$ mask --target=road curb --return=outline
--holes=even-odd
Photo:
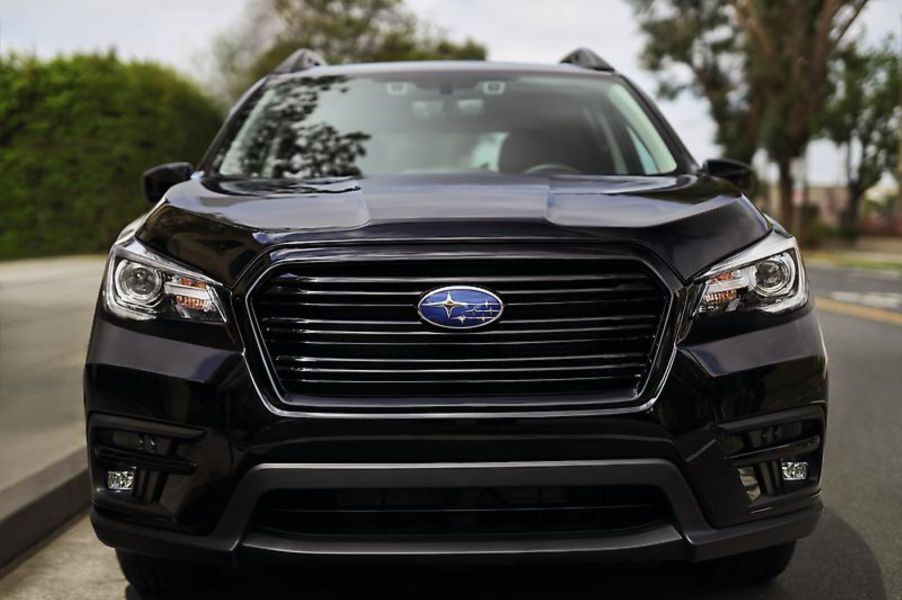
[[[90,481],[88,476],[86,450],[81,448],[39,472],[0,492],[0,567],[9,564],[86,507],[90,501]]]

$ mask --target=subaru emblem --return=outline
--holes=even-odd
[[[418,305],[418,313],[424,321],[436,326],[449,329],[473,329],[486,326],[498,320],[503,312],[504,304],[498,296],[488,290],[466,286],[452,286],[433,290],[424,295]]]

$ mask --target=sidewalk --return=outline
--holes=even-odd
[[[0,451],[0,566],[14,559],[87,504],[90,484],[87,480],[82,399],[82,373],[94,306],[104,264],[104,256],[39,259],[0,263]]]
[[[46,546],[28,558],[0,580],[0,597],[4,600],[34,600],[57,599],[75,600],[124,599],[127,585],[116,563],[113,550],[100,544],[96,538],[87,517],[81,517],[73,526],[47,542]]]

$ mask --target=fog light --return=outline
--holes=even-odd
[[[109,490],[119,492],[128,491],[132,491],[134,488],[136,468],[130,468],[125,470],[107,471],[106,476],[106,485]]]
[[[808,463],[803,461],[791,461],[783,460],[781,463],[782,477],[784,481],[805,481],[808,477]]]

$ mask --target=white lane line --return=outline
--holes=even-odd
[[[842,291],[835,291],[830,293],[830,297],[834,300],[841,302],[852,303],[875,308],[888,309],[902,309],[902,293],[886,292],[864,292]]]

